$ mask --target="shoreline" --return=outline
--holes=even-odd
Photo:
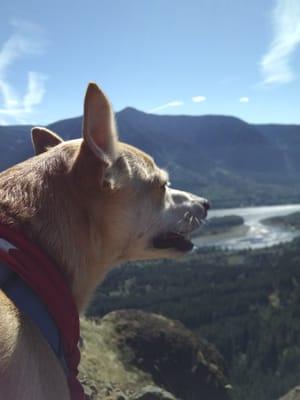
[[[242,217],[245,223],[237,226],[231,226],[219,232],[215,231],[206,230],[204,225],[192,239],[196,247],[206,247],[229,248],[239,250],[249,248],[259,248],[268,247],[293,240],[295,237],[300,236],[300,229],[294,229],[286,224],[266,224],[264,220],[269,219],[274,219],[284,220],[290,218],[294,221],[294,217],[287,217],[295,213],[300,213],[300,204],[295,205],[289,204],[266,207],[255,207],[236,209],[213,210],[209,213],[208,218],[220,218],[234,215]]]
[[[234,239],[236,237],[240,238],[246,236],[246,235],[249,231],[250,227],[244,224],[239,226],[229,228],[226,232],[223,232],[215,234],[204,234],[205,227],[203,230],[203,234],[198,235],[191,239],[196,246],[213,245],[214,243],[230,239]]]

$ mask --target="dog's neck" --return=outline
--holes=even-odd
[[[114,242],[107,239],[104,244],[100,215],[98,220],[99,229],[95,229],[95,221],[90,221],[89,214],[80,200],[81,194],[73,190],[72,183],[67,181],[64,169],[68,167],[63,160],[56,159],[51,165],[51,158],[35,158],[15,167],[11,171],[0,174],[0,218],[2,222],[13,225],[22,231],[31,240],[38,244],[55,262],[61,270],[71,287],[75,302],[80,312],[84,310],[94,290],[103,279],[110,268],[120,262],[120,257],[109,244]],[[47,171],[43,168],[47,162]]]
[[[37,231],[33,226],[33,240],[37,242],[53,258],[65,277],[70,286],[77,306],[79,311],[83,311],[96,287],[103,279],[106,273],[110,268],[114,261],[105,257],[105,251],[102,250],[102,244],[99,238],[94,237],[87,221],[84,221],[84,216],[74,216],[71,211],[69,204],[69,209],[58,215],[52,215],[50,220],[44,219],[43,223]]]
[[[60,198],[59,201],[60,207],[55,207],[55,204],[48,205],[52,212],[48,212],[47,208],[44,209],[44,216],[40,215],[33,219],[33,237],[48,254],[55,259],[56,263],[65,275],[67,280],[71,285],[71,289],[77,306],[79,311],[83,311],[96,287],[104,278],[107,272],[115,265],[120,262],[118,256],[110,245],[114,241],[103,240],[104,236],[101,231],[101,217],[98,224],[99,228],[95,229],[95,221],[91,221],[89,215],[81,204],[76,203],[76,197],[70,201],[71,195],[63,199],[63,194],[61,190],[55,190]]]

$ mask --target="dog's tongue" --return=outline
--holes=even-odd
[[[190,251],[193,247],[193,246],[192,242],[185,238],[181,235],[177,233],[173,232],[169,232],[161,234],[154,238],[153,242],[153,246],[156,248],[160,249],[175,248],[176,250],[183,251],[183,252]]]

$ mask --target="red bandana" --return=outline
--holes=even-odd
[[[7,226],[0,223],[0,238],[4,239],[13,245],[8,251],[0,248],[0,259],[11,267],[14,272],[18,274],[23,281],[37,294],[43,303],[47,306],[48,310],[56,324],[62,339],[64,355],[68,368],[68,383],[72,400],[86,400],[82,386],[77,378],[80,358],[80,352],[78,348],[79,336],[79,315],[70,290],[58,269],[48,257],[35,245],[28,240],[19,232]]]

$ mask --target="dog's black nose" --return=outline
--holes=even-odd
[[[211,208],[210,204],[208,200],[204,199],[203,204],[203,206],[206,212]]]

